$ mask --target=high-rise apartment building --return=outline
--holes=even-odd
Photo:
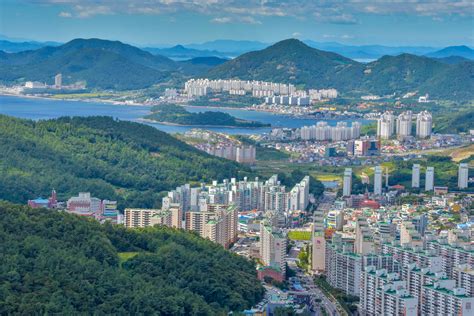
[[[461,264],[461,265],[454,267],[453,274],[453,278],[456,282],[456,286],[459,288],[464,288],[466,291],[466,295],[471,296],[469,297],[474,297],[474,267],[471,266],[467,264]]]
[[[411,135],[412,127],[412,113],[411,111],[407,111],[402,113],[397,117],[396,126],[396,132],[398,137],[406,137]]]
[[[420,186],[420,165],[418,164],[413,164],[412,169],[412,188],[419,188]]]
[[[381,116],[377,121],[377,136],[383,139],[389,139],[393,135],[395,127],[395,117],[391,111],[388,111],[381,115]]]
[[[416,136],[420,138],[425,138],[430,136],[432,132],[432,114],[426,111],[423,111],[418,114],[417,113],[416,124]]]
[[[381,166],[377,166],[375,167],[374,176],[374,194],[380,196],[382,193],[382,179],[383,173],[382,168]]]
[[[456,288],[455,280],[451,280],[441,280],[429,285],[423,285],[421,294],[422,298],[421,315],[474,315],[474,297],[469,297],[465,289],[463,288]]]
[[[468,163],[461,163],[459,164],[458,175],[458,188],[460,189],[464,189],[468,187],[469,167]]]
[[[286,249],[287,239],[285,234],[272,226],[269,222],[263,220],[260,224],[260,257],[264,264],[273,268],[280,272],[284,277],[286,273]]]
[[[425,191],[432,191],[434,188],[434,167],[427,167],[426,171],[425,182]]]
[[[406,282],[401,280],[398,273],[390,273],[383,269],[377,270],[375,266],[366,266],[361,275],[360,305],[359,310],[360,314],[364,316],[381,315],[414,316],[418,316],[418,300],[410,294],[406,287]]]
[[[350,168],[346,168],[344,172],[343,185],[343,196],[349,196],[351,195],[352,183],[352,169]]]

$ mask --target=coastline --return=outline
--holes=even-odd
[[[159,124],[169,126],[191,127],[200,128],[222,128],[249,129],[272,128],[274,127],[272,126],[268,126],[252,127],[238,126],[218,125],[186,125],[169,122],[163,122],[149,119],[141,118],[140,118],[136,121],[143,122],[157,124]]]

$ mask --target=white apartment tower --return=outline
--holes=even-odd
[[[418,164],[413,164],[412,169],[412,188],[419,188],[420,186],[420,165]]]
[[[391,111],[388,111],[381,115],[381,116],[377,121],[377,136],[383,139],[388,139],[393,135],[395,126],[395,117]]]
[[[344,172],[343,187],[343,196],[349,196],[351,195],[352,179],[352,169],[350,168],[346,168]]]
[[[382,193],[382,179],[383,173],[382,168],[381,166],[377,166],[375,167],[374,178],[374,194],[377,195],[381,195]]]
[[[468,187],[468,183],[469,167],[467,163],[461,163],[459,164],[458,177],[458,188],[460,189],[464,189]]]
[[[426,111],[422,111],[417,115],[416,122],[416,136],[420,138],[425,138],[430,136],[432,132],[432,116],[430,112]]]
[[[432,191],[434,188],[434,167],[427,167],[426,171],[425,184],[425,191]]]
[[[402,137],[410,136],[411,135],[412,125],[412,113],[411,111],[407,111],[402,113],[398,116],[396,124],[396,128],[397,136]]]
[[[260,224],[260,255],[261,259],[266,266],[270,266],[277,269],[281,271],[282,275],[285,275],[286,271],[286,236],[281,232],[275,230],[270,223],[263,221]]]

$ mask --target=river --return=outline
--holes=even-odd
[[[0,95],[0,114],[36,120],[57,118],[63,116],[111,116],[122,120],[137,121],[149,113],[150,106],[117,105],[106,103],[75,101],[58,100],[39,98],[31,98]],[[316,120],[304,118],[298,118],[285,115],[264,112],[250,111],[239,109],[220,109],[204,107],[185,107],[189,112],[212,111],[219,111],[227,113],[241,119],[257,121],[270,124],[275,127],[283,127],[296,128],[304,126],[314,125]],[[231,134],[257,134],[270,131],[272,128],[255,128],[253,129],[245,128],[205,127],[209,130]],[[168,133],[182,133],[196,126],[175,126],[156,123],[145,123]],[[335,125],[338,120],[325,120],[331,125]],[[363,124],[368,122],[363,120],[358,120]]]

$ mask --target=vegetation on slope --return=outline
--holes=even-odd
[[[444,115],[440,115],[440,117],[436,118],[434,128],[435,132],[442,133],[450,133],[469,132],[470,129],[474,129],[474,108],[473,108],[455,113],[454,114],[451,112]]]
[[[0,199],[21,203],[40,195],[47,196],[52,188],[56,189],[61,200],[75,195],[79,192],[88,191],[99,198],[117,200],[121,209],[125,206],[130,207],[157,207],[161,201],[161,193],[188,182],[198,182],[249,175],[250,170],[236,163],[208,155],[150,126],[131,122],[113,120],[111,117],[65,118],[37,122],[4,116],[0,116]]]
[[[187,111],[184,107],[173,104],[161,104],[163,105],[158,105],[151,108],[151,113],[144,118],[159,122],[176,124],[181,125],[187,125],[204,126],[209,125],[218,126],[241,127],[258,127],[269,126],[271,125],[258,122],[239,119],[236,118],[227,113],[210,111],[192,113]]]
[[[122,227],[107,224],[102,226],[97,222],[66,213],[42,209],[34,209],[0,202],[0,253],[0,315],[15,314],[131,314],[154,315],[225,315],[230,311],[240,311],[253,305],[262,298],[264,291],[256,276],[254,263],[225,250],[220,246],[191,233],[158,226],[141,230],[128,230]],[[119,255],[124,252],[137,254],[126,257],[121,261]]]

